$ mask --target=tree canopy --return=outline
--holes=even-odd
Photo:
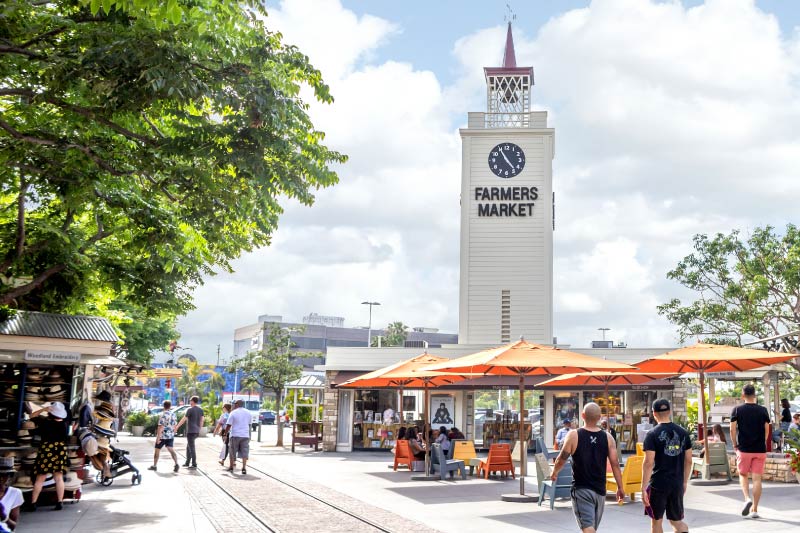
[[[379,340],[377,337],[373,337],[372,342],[372,346],[378,346],[379,341],[382,346],[404,346],[406,340],[408,335],[408,327],[402,321],[396,321],[387,325],[383,338]]]
[[[790,223],[781,235],[771,227],[756,228],[748,238],[743,238],[738,231],[714,236],[698,235],[694,236],[694,252],[684,258],[667,276],[696,293],[696,299],[686,304],[677,298],[658,307],[658,312],[677,325],[681,340],[694,336],[713,342],[739,345],[750,340],[780,337],[773,342],[765,343],[766,347],[796,353],[799,339],[796,333],[800,328],[800,230]]]
[[[192,308],[191,290],[216,270],[230,270],[230,261],[246,251],[268,244],[282,212],[281,199],[293,198],[308,206],[314,202],[314,190],[334,184],[338,179],[331,167],[346,158],[322,145],[324,135],[311,124],[300,88],[308,86],[317,100],[332,103],[328,88],[306,56],[264,26],[265,10],[258,1],[196,0],[69,0],[53,2],[6,0],[0,22],[0,306],[30,310],[96,314],[110,317],[128,338],[130,355],[145,360],[151,348],[163,348],[174,334],[174,318]]]

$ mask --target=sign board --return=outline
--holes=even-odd
[[[43,363],[60,364],[79,363],[81,358],[80,353],[74,352],[26,350],[24,356],[24,361],[39,362]]]
[[[736,376],[736,373],[732,371],[726,371],[724,372],[715,372],[705,373],[705,377],[708,378],[732,378]]]
[[[651,388],[647,385],[633,385],[631,386],[632,390],[643,391],[651,390],[649,389]]]

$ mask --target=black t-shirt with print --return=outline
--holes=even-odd
[[[650,482],[650,485],[659,490],[669,490],[676,487],[682,487],[684,482],[684,468],[685,452],[691,449],[691,440],[689,434],[681,427],[671,422],[659,424],[647,433],[643,446],[644,451],[655,451],[655,460]]]
[[[738,443],[733,444],[738,446],[739,451],[747,453],[766,453],[766,441],[765,424],[770,422],[769,414],[766,408],[754,403],[744,403],[735,407],[732,411],[731,416],[731,422],[737,422],[737,439]]]

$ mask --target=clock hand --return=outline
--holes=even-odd
[[[500,152],[504,159],[508,164],[512,169],[514,167],[503,151],[501,150]]]

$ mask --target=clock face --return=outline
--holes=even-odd
[[[521,173],[525,165],[525,157],[524,153],[520,147],[512,143],[501,143],[494,147],[490,152],[488,159],[488,164],[491,171],[497,176],[503,178],[511,178]]]

